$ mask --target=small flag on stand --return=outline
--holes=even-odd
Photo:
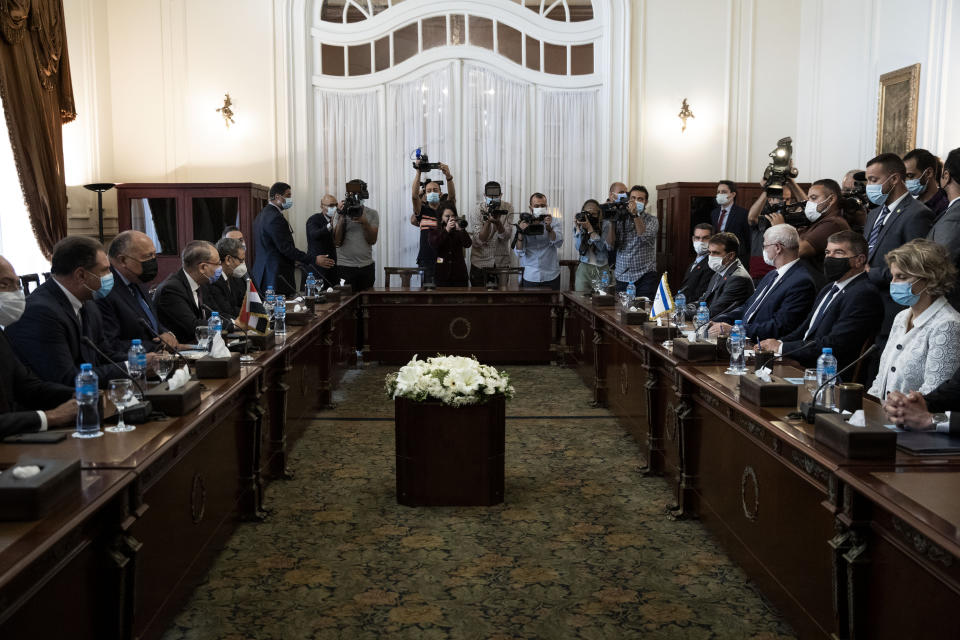
[[[261,300],[252,280],[247,280],[247,288],[242,307],[236,321],[237,325],[247,330],[252,331],[260,335],[266,334],[269,326],[269,319]]]
[[[666,273],[664,273],[659,284],[656,292],[652,301],[649,318],[653,320],[663,316],[668,316],[674,311],[674,304],[672,295],[670,291]]]

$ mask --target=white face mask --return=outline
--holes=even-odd
[[[240,265],[235,268],[232,275],[236,278],[244,278],[247,273],[247,267],[245,263],[240,263]]]
[[[723,258],[719,256],[708,256],[708,266],[714,271],[719,273],[723,268],[723,263],[722,265]]]
[[[805,205],[804,213],[806,217],[810,222],[814,222],[820,218],[822,214],[817,210],[817,203],[816,203],[808,199]]]
[[[726,205],[729,201],[729,194],[725,193],[718,193],[716,196],[716,202],[722,206]]]
[[[693,247],[697,255],[701,256],[707,253],[708,249],[708,242],[704,241],[698,241],[694,240],[693,243]]]
[[[538,216],[541,215],[547,215],[547,211],[546,207],[537,207],[533,208],[533,214]]]
[[[0,293],[0,326],[7,327],[19,320],[25,308],[25,297],[22,290],[6,292]]]
[[[335,206],[328,206],[326,209],[328,216],[332,217],[336,215],[337,211],[337,207]]]

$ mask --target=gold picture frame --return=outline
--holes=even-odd
[[[894,153],[901,157],[915,147],[917,126],[920,77],[920,62],[916,64],[883,74],[880,78],[876,149],[877,155],[884,153]]]

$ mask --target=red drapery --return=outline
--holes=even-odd
[[[41,249],[49,259],[53,247],[67,232],[67,202],[62,141],[62,124],[72,121],[76,116],[69,67],[62,0],[0,0],[0,90],[13,154],[33,229]]]

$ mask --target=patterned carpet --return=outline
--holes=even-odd
[[[492,508],[407,508],[395,504],[392,405],[382,394],[383,376],[392,369],[369,365],[348,375],[335,410],[318,415],[292,453],[295,480],[274,482],[267,491],[268,506],[276,510],[266,523],[241,525],[164,639],[418,638],[741,638],[768,639],[793,637],[791,629],[761,597],[697,522],[672,522],[663,515],[670,496],[662,479],[641,477],[635,470],[643,464],[634,442],[605,410],[589,408],[590,394],[571,370],[555,367],[509,367],[518,396],[507,405],[506,503]]]

